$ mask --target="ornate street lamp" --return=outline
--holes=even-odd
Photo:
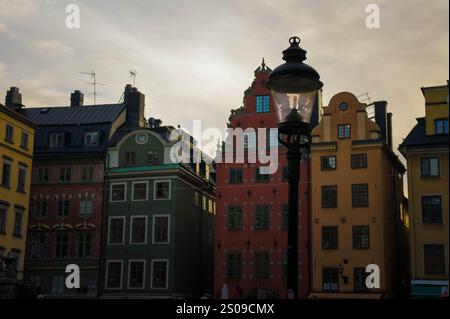
[[[291,299],[297,298],[298,274],[298,212],[300,169],[301,154],[310,141],[310,120],[318,90],[322,88],[323,84],[317,71],[303,62],[306,58],[306,51],[299,46],[300,41],[299,37],[290,37],[290,47],[283,51],[283,58],[286,62],[273,70],[270,74],[265,86],[271,90],[278,118],[278,139],[287,149],[289,190],[288,213],[288,241],[287,264],[287,286],[288,290],[287,297]]]

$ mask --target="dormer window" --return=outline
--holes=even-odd
[[[269,112],[270,103],[270,99],[269,95],[265,95],[263,96],[256,96],[256,112],[261,113],[265,112]]]
[[[86,132],[84,136],[84,145],[87,146],[97,146],[99,141],[99,133],[96,131],[92,131],[90,132]]]
[[[64,142],[65,134],[63,133],[51,133],[50,136],[50,147],[53,148],[60,148],[64,146]]]
[[[442,118],[444,119],[437,119],[433,122],[435,122],[435,134],[449,134],[449,122],[447,118]]]

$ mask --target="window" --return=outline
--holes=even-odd
[[[166,200],[170,199],[170,181],[155,181],[154,186],[155,184],[154,191],[154,199],[157,200]]]
[[[46,200],[36,200],[35,203],[34,217],[38,219],[46,218],[48,206],[48,201]]]
[[[353,271],[353,287],[355,292],[365,292],[369,291],[369,290],[366,285],[366,279],[368,275],[368,274],[363,267],[359,267],[361,268],[354,268]]]
[[[199,207],[200,205],[200,197],[199,192],[195,192],[194,195],[194,201],[195,207]]]
[[[120,289],[122,285],[122,266],[123,262],[121,261],[114,261],[110,260],[108,261],[107,262],[107,271],[106,288],[109,289]]]
[[[252,131],[247,131],[249,132],[245,132],[243,137],[244,139],[244,149],[255,149],[256,147],[256,132]]]
[[[48,168],[44,168],[40,167],[37,171],[38,171],[37,180],[38,183],[47,183],[49,180],[49,170]]]
[[[92,246],[93,235],[92,231],[79,231],[77,235],[77,254],[78,258],[87,258],[91,256],[91,249],[93,245]]]
[[[124,183],[116,184],[111,184],[111,192],[110,196],[111,198],[111,202],[122,202],[126,200],[126,184]]]
[[[341,104],[340,102],[339,108],[341,111],[345,111],[348,110],[348,103],[344,102],[342,102]]]
[[[84,135],[84,145],[87,146],[97,146],[99,142],[99,133],[97,132],[86,132]]]
[[[422,196],[422,223],[441,223],[443,222],[442,211],[442,207],[441,196]]]
[[[430,157],[428,158],[421,158],[421,177],[439,177],[440,175],[439,158],[435,157]]]
[[[210,180],[210,176],[211,172],[210,169],[210,165],[206,164],[205,165],[205,179]]]
[[[338,249],[338,226],[323,226],[322,229],[322,249]]]
[[[144,281],[145,273],[145,261],[143,260],[130,260],[129,263],[128,272],[129,270],[128,277],[128,288],[131,289],[140,289],[144,288],[144,284],[145,280]]]
[[[166,260],[152,260],[152,269],[151,288],[154,289],[167,289],[168,287],[168,261]]]
[[[352,184],[352,206],[355,207],[359,207],[368,206],[368,184]]]
[[[25,149],[23,150],[28,150],[28,145],[29,135],[27,133],[23,132],[21,134],[21,139],[20,148]]]
[[[125,164],[134,164],[136,161],[136,153],[134,152],[126,152],[125,155]]]
[[[6,207],[2,205],[1,207],[0,205],[0,234],[6,234],[6,230],[7,216],[7,211],[8,207],[6,205]]]
[[[242,207],[240,206],[231,206],[228,208],[227,225],[229,230],[242,229],[243,225],[242,224],[242,217],[243,219],[242,211]]]
[[[445,250],[444,245],[440,244],[425,244],[423,248],[424,254],[424,260],[425,274],[446,274],[445,255]]]
[[[94,167],[92,166],[83,166],[82,169],[82,173],[81,180],[84,182],[88,182],[93,181],[94,171]]]
[[[145,216],[133,216],[132,215],[131,220],[130,242],[130,243],[135,244],[139,244],[146,243],[147,221],[147,217]]]
[[[71,180],[71,171],[72,171],[70,167],[61,167],[60,170],[60,176],[59,181],[62,182],[70,182]]]
[[[147,162],[150,163],[157,163],[159,158],[159,153],[156,151],[152,150],[147,152]]]
[[[322,288],[324,292],[335,292],[339,291],[339,269],[337,268],[324,268],[322,271]]]
[[[9,125],[6,125],[5,141],[11,143],[13,143],[14,135],[14,130],[13,126]]]
[[[447,119],[437,119],[434,121],[435,125],[435,134],[449,134],[449,120]]]
[[[135,201],[147,200],[147,189],[148,183],[146,182],[133,182],[132,185],[132,200]]]
[[[269,206],[267,205],[256,205],[255,209],[254,222],[254,229],[268,229],[269,227]]]
[[[53,148],[60,148],[64,146],[64,137],[65,137],[64,133],[51,133],[50,136],[50,147]]]
[[[365,226],[354,226],[352,227],[353,231],[353,248],[356,249],[368,249],[370,245],[369,232],[369,226],[363,225]]]
[[[64,275],[53,275],[52,278],[52,290],[51,290],[53,295],[60,295],[64,294],[65,284],[66,276]]]
[[[208,213],[213,213],[213,201],[210,199],[208,199]]]
[[[29,243],[28,257],[31,259],[43,259],[45,258],[47,253],[48,239],[48,234],[43,232],[36,232],[30,234]]]
[[[60,218],[69,216],[70,204],[69,200],[58,200],[57,203],[57,217],[61,217]]]
[[[256,112],[269,112],[270,108],[270,99],[269,95],[265,95],[263,96],[256,96]]]
[[[269,181],[270,179],[270,175],[268,174],[261,174],[260,169],[260,167],[256,167],[255,172],[255,180],[258,182],[262,182]]]
[[[202,198],[202,210],[205,211],[206,211],[206,206],[207,200],[206,196],[203,195]]]
[[[367,154],[352,154],[351,157],[351,167],[352,169],[367,168]]]
[[[335,186],[322,186],[321,191],[322,189],[322,196],[321,200],[322,202],[322,208],[336,208],[337,206],[337,186],[333,185]]]
[[[15,215],[14,228],[13,232],[13,236],[18,237],[22,237],[22,233],[23,219],[24,211],[21,209],[17,209],[16,207]]]
[[[265,252],[255,252],[254,257],[254,277],[257,278],[268,278],[269,276],[269,268],[270,262],[269,257],[269,253]]]
[[[230,278],[241,278],[242,268],[242,257],[240,253],[229,253],[227,256],[227,277]]]
[[[55,244],[55,258],[61,259],[63,258],[67,258],[68,256],[68,233],[65,231],[60,231],[56,233]]]
[[[111,244],[123,244],[124,240],[124,229],[125,217],[110,217],[109,224],[109,239],[108,243]]]
[[[153,243],[169,243],[170,221],[170,216],[166,215],[154,215],[153,218]]]
[[[4,161],[2,171],[2,186],[9,188],[10,187],[11,171],[11,162],[7,161]]]
[[[348,139],[351,137],[350,124],[339,124],[338,127],[338,138],[341,139]]]
[[[79,212],[80,216],[85,217],[92,215],[93,211],[93,201],[91,200],[81,200],[80,203],[80,208]]]
[[[242,183],[243,179],[243,173],[241,169],[230,169],[229,172],[229,182],[232,183]]]
[[[282,206],[281,215],[281,228],[283,229],[287,229],[289,221],[289,207],[288,205],[284,205]]]
[[[335,170],[336,168],[336,156],[321,156],[321,170]]]
[[[17,191],[23,193],[25,193],[26,183],[26,178],[27,168],[22,166],[19,166],[18,177]]]

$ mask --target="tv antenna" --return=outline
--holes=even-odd
[[[135,82],[137,74],[137,71],[135,70],[130,70],[129,72],[131,78],[132,76],[133,82],[133,87],[135,87]]]
[[[91,77],[92,81],[93,82],[87,82],[85,83],[93,86],[93,93],[94,105],[96,105],[96,98],[97,94],[96,87],[98,85],[106,85],[106,83],[98,83],[96,80],[96,75],[95,71],[91,70],[93,71],[87,72],[79,72],[79,73],[88,75]]]

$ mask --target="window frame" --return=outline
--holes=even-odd
[[[338,208],[338,185],[322,185],[321,188],[321,208],[330,209]],[[324,205],[324,190],[326,189],[334,189],[335,191],[335,199],[336,199],[334,204]]]
[[[151,272],[150,289],[155,290],[167,290],[169,287],[169,270],[170,272],[169,263],[169,259],[151,259]],[[165,262],[166,264],[166,280],[165,278],[166,286],[164,287],[154,287],[154,266],[155,262]]]
[[[422,244],[422,253],[423,273],[426,275],[444,275],[448,274],[445,245],[444,243],[435,243],[427,242]],[[425,253],[425,246],[438,246],[442,248],[443,253],[442,257],[443,261],[443,272],[431,272],[427,271]]]
[[[369,184],[367,183],[360,183],[356,184],[351,184],[352,207],[369,207]],[[364,201],[360,198],[364,198],[364,193],[361,189],[364,185],[366,188],[366,193],[365,191],[366,197],[366,201]],[[355,188],[359,188],[357,189],[355,191]]]
[[[351,154],[351,168],[354,169],[363,169],[368,168],[368,158],[367,153],[360,153],[356,154]],[[358,163],[362,163],[364,165],[355,165]],[[360,159],[357,157],[361,157]],[[361,162],[361,158],[362,158],[362,160]]]
[[[65,136],[66,134],[62,132],[51,132],[53,133],[49,133],[49,148],[63,148],[65,145]],[[59,139],[61,136],[61,141]],[[61,142],[61,144],[59,143]]]
[[[440,156],[426,156],[424,157],[420,157],[420,177],[421,179],[425,179],[440,178],[441,172]],[[433,175],[432,173],[431,164],[431,160],[436,160],[437,162],[437,175]],[[424,161],[428,161],[429,169],[429,173],[428,175],[424,174],[423,169],[423,165]]]
[[[126,182],[114,182],[110,184],[110,195],[109,202],[126,202],[127,200],[127,188],[128,186]],[[124,195],[122,200],[113,200],[113,187],[116,185],[124,185]]]
[[[242,206],[238,205],[231,205],[227,207],[227,230],[242,230],[243,228],[243,211]],[[232,223],[231,224],[232,218],[234,221],[234,225],[231,225]],[[230,212],[233,210],[233,213]]]
[[[170,244],[171,240],[170,236],[171,234],[170,230],[171,226],[170,222],[171,218],[170,219],[170,214],[154,214],[152,217],[152,244],[161,244],[166,245]],[[155,241],[155,228],[156,224],[155,221],[157,217],[167,217],[167,241]]]
[[[320,157],[321,167],[321,171],[332,171],[337,169],[337,156],[335,155],[325,155]],[[325,167],[324,165],[324,161],[325,159],[327,164],[328,163],[329,165],[329,160],[330,158],[334,158],[334,167]]]
[[[12,144],[14,143],[14,126],[9,124],[6,124],[5,127],[5,136],[4,141],[9,143]]]
[[[352,249],[355,250],[369,250],[371,246],[370,243],[370,226],[368,225],[352,225]],[[356,244],[356,240],[354,240],[359,238],[356,235],[361,235],[361,230],[359,233],[355,233],[357,232],[355,231],[359,229],[359,230],[363,229],[367,229],[367,246],[363,246],[363,237],[361,236],[359,237],[360,243],[359,247]]]
[[[266,230],[270,230],[271,225],[270,224],[270,205],[266,204],[259,204],[254,206],[254,215],[253,230],[262,230],[262,231]],[[260,218],[261,220],[261,225],[257,225],[258,214],[261,214]],[[267,217],[267,226],[264,221],[266,213],[267,214],[266,219]],[[260,211],[257,211],[259,207]],[[267,212],[266,210],[267,207]]]
[[[146,259],[129,259],[128,262],[127,281],[127,289],[137,290],[144,289],[145,289],[146,277]],[[132,262],[136,262],[143,263],[142,285],[141,287],[130,287],[130,282],[131,276],[130,278],[131,268],[131,264]]]
[[[124,216],[110,216],[108,219],[108,235],[107,244],[110,245],[123,245],[125,242],[125,235],[126,221],[126,217]],[[113,243],[111,241],[111,220],[113,220],[114,219],[120,219],[123,221],[122,226],[122,240],[121,242]]]
[[[22,130],[21,135],[20,148],[24,150],[28,150],[29,140],[29,134],[23,131]]]
[[[339,248],[339,227],[335,225],[329,225],[325,226],[321,226],[321,236],[322,244],[321,246],[322,250],[338,250]],[[333,234],[333,241],[331,242],[330,240],[331,236],[329,235]],[[325,243],[327,242],[329,245],[329,247],[326,247]],[[333,232],[329,233],[332,228]],[[323,236],[327,233],[327,237]],[[328,241],[324,240],[328,238]],[[331,243],[334,245],[330,245],[330,241]],[[326,230],[329,232],[324,232]]]
[[[145,245],[147,244],[148,232],[148,216],[146,215],[131,215],[130,218],[130,227],[129,244],[132,245]],[[144,226],[145,226],[144,233],[144,241],[142,242],[133,242],[133,225],[134,219],[138,219],[141,218],[145,219]]]
[[[132,181],[132,188],[131,197],[131,201],[136,202],[142,201],[146,201],[148,200],[149,186],[149,182],[147,181]],[[144,184],[146,185],[145,192],[145,198],[140,199],[136,199],[135,196],[135,192],[134,194],[136,184]]]
[[[99,145],[99,140],[100,136],[99,131],[86,131],[84,134],[84,144],[82,144],[86,147],[95,147]],[[92,143],[92,136],[96,136],[95,143]],[[90,137],[90,139],[91,143],[87,143],[87,138]]]
[[[154,180],[153,185],[153,200],[171,200],[172,187],[171,186],[171,181],[170,179],[166,179],[164,180]],[[166,198],[157,198],[157,184],[160,183],[164,183],[167,182],[168,184],[168,197]]]
[[[340,288],[339,272],[339,268],[337,267],[326,267],[322,268],[322,290],[323,292],[332,293],[338,293]],[[337,276],[337,282],[328,282],[326,283],[330,285],[337,284],[336,289],[325,289],[325,272],[328,271],[332,271],[337,273],[336,278]]]
[[[442,195],[440,194],[435,194],[431,195],[420,195],[421,201],[420,200],[421,206],[421,223],[427,225],[439,225],[443,224],[444,220],[443,214],[443,210]],[[440,220],[438,221],[432,221],[428,222],[424,220],[424,199],[427,198],[439,198],[440,204],[439,203],[440,213]],[[427,205],[428,207],[431,206],[438,206],[436,205]]]
[[[228,178],[229,176],[228,183],[233,184],[240,184],[244,182],[244,173],[242,169],[240,168],[230,168],[228,172]],[[234,171],[235,178],[233,180],[232,176]],[[240,176],[240,180],[238,180],[237,176]],[[236,173],[240,172],[239,173],[239,174]]]
[[[256,113],[266,113],[270,112],[270,95],[256,95],[255,98],[255,109]]]
[[[338,139],[351,139],[351,124],[349,123],[345,123],[341,124],[338,124],[337,127],[337,135]],[[341,127],[344,134],[343,136],[340,135]],[[348,128],[348,137],[347,134],[347,126]]]
[[[447,118],[436,118],[438,119],[434,119],[434,131],[435,135],[448,135],[449,133],[449,119]],[[442,122],[442,132],[438,132],[438,128],[437,124],[440,122]],[[447,127],[447,132],[446,130]],[[446,122],[446,126],[445,124]]]

